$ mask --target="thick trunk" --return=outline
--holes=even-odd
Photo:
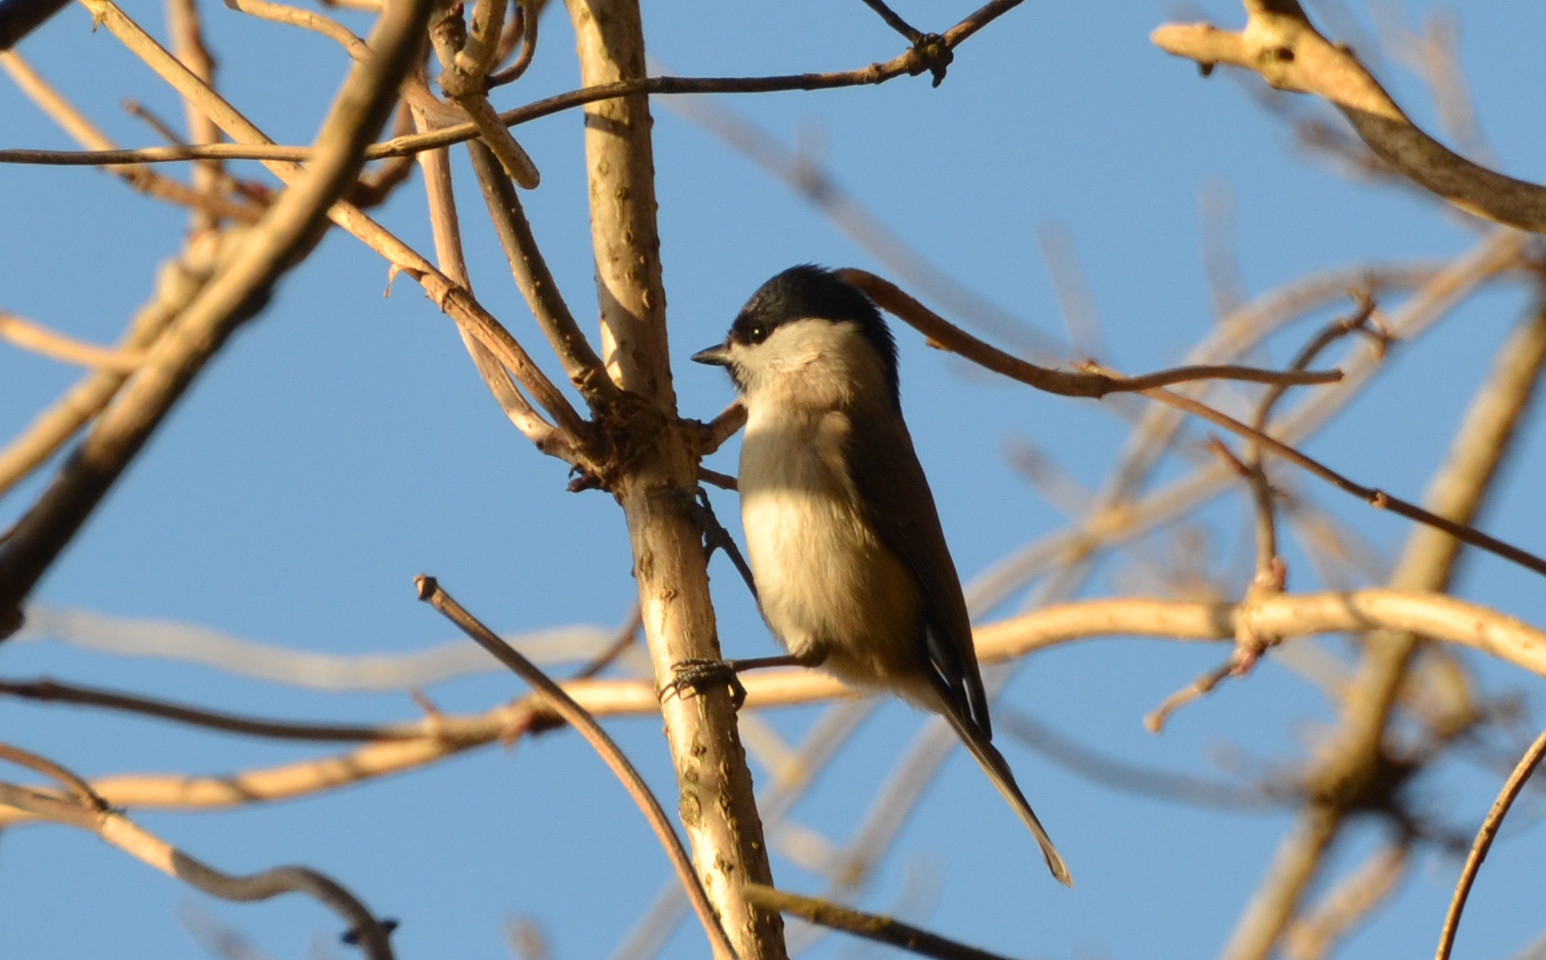
[[[657,678],[671,678],[671,665],[685,658],[719,656],[700,533],[691,511],[697,463],[677,416],[670,374],[653,181],[652,125],[647,98],[640,96],[592,103],[585,114],[592,231],[604,358],[614,381],[644,406],[628,415],[614,491],[627,515],[644,625]],[[731,941],[741,958],[783,958],[781,917],[748,904],[740,891],[744,881],[770,882],[766,848],[732,708],[724,691],[709,691],[700,696],[668,697],[663,705],[665,727],[678,780],[680,810],[699,875]],[[630,0],[570,0],[568,7],[575,29],[584,85],[599,84],[644,76],[644,48],[638,6]]]

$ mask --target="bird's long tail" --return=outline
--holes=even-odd
[[[954,711],[946,710],[944,715],[962,741],[998,790],[1010,804],[1034,835],[1051,873],[1059,882],[1071,887],[1073,883],[1066,864],[1020,789],[1005,759],[989,740]]]

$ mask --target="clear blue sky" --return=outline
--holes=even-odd
[[[564,465],[541,456],[507,423],[474,375],[451,325],[408,280],[389,283],[384,263],[349,237],[335,232],[208,370],[38,591],[40,606],[192,623],[265,644],[338,654],[403,653],[452,640],[448,625],[413,599],[411,576],[428,570],[498,630],[620,622],[634,591],[621,513],[606,495],[564,493]],[[1357,183],[1291,147],[1289,131],[1222,72],[1208,79],[1147,43],[1168,5],[1027,2],[961,47],[942,87],[904,78],[878,88],[724,98],[778,140],[815,144],[849,192],[932,263],[1049,337],[1064,336],[1037,231],[1060,226],[1076,247],[1113,366],[1134,372],[1172,365],[1215,324],[1202,264],[1202,193],[1231,195],[1244,291],[1254,296],[1310,271],[1361,262],[1454,257],[1476,242],[1476,229],[1407,191]],[[657,846],[615,782],[577,737],[561,732],[319,798],[218,814],[139,813],[135,819],[217,866],[237,872],[300,861],[332,873],[400,926],[400,957],[506,957],[500,923],[517,915],[541,923],[558,958],[606,957],[669,879]],[[1002,734],[1005,752],[1069,861],[1079,886],[1067,892],[1049,880],[1029,838],[971,763],[954,753],[860,902],[987,948],[1031,957],[1199,957],[1218,952],[1290,819],[1281,813],[1223,813],[1118,793],[1084,779]],[[1156,641],[1099,640],[1038,657],[1016,672],[1000,711],[1021,710],[1117,758],[1222,779],[1292,763],[1334,716],[1320,692],[1273,662],[1179,714],[1163,737],[1144,732],[1141,716],[1223,654]],[[655,107],[663,264],[682,412],[707,418],[731,398],[727,381],[685,357],[719,338],[745,297],[766,277],[797,261],[884,269],[821,214],[660,100]],[[1066,519],[1005,463],[1006,444],[1029,439],[1086,486],[1100,483],[1126,433],[1121,419],[1091,403],[1048,397],[974,373],[901,330],[904,404],[962,574],[968,580]],[[251,907],[207,900],[84,834],[43,826],[0,837],[0,928],[10,957],[205,956],[178,920],[190,905],[241,931],[274,957],[298,957],[337,931],[335,919],[299,897]],[[0,307],[99,342],[114,338],[185,229],[181,213],[86,169],[0,167]],[[1416,499],[1443,453],[1469,394],[1525,300],[1517,290],[1482,297],[1396,357],[1386,378],[1311,445],[1313,452],[1358,479]],[[902,44],[861,2],[772,4],[689,2],[650,5],[646,36],[661,70],[688,76],[849,69],[896,55]],[[419,715],[407,694],[322,694],[166,660],[114,656],[36,637],[0,649],[0,677],[51,675],[270,716],[390,721]],[[86,772],[239,770],[328,752],[194,733],[117,715],[0,702],[0,736]],[[1546,133],[1545,81],[1546,6],[1514,0],[1466,7],[1460,51],[1484,130],[1506,173],[1539,180]],[[328,41],[211,5],[205,15],[227,95],[280,142],[307,142],[346,64]],[[180,121],[176,97],[73,6],[24,43],[20,51],[125,146],[157,142],[117,105],[126,96]],[[578,113],[525,125],[519,135],[544,175],[527,208],[562,290],[583,323],[595,319]],[[1508,957],[1542,934],[1539,909],[1512,891],[1540,889],[1543,852],[1538,801],[1521,807],[1485,867],[1460,937],[1467,956]],[[842,841],[923,720],[903,705],[882,706],[793,818]],[[1345,956],[1416,956],[1432,950],[1459,860],[1426,850],[1392,905],[1347,945]],[[1536,490],[1546,456],[1540,424],[1530,424],[1483,526],[1530,549],[1546,549]],[[464,177],[467,241],[478,296],[535,352],[541,346]],[[77,374],[0,343],[0,436],[10,436]],[[1471,763],[1419,784],[1422,809],[1467,832],[1487,809],[1503,773]],[[1535,623],[1546,623],[1541,580],[1487,558],[1471,559],[1459,591]],[[501,108],[575,86],[571,32],[555,7],[529,77],[495,96]],[[726,650],[751,656],[773,648],[727,563],[712,567]],[[1209,573],[1250,556],[1234,491],[1196,520]],[[0,147],[73,146],[8,84],[0,84]],[[475,712],[522,692],[516,679],[493,671],[428,688],[441,710]],[[1298,485],[1388,552],[1400,547],[1405,524],[1298,477]],[[655,720],[609,725],[672,808],[670,773]],[[405,186],[381,216],[408,241],[430,249],[418,182]],[[1387,59],[1379,73],[1418,122],[1434,127],[1432,100],[1419,78]],[[1157,589],[1127,555],[1101,564],[1084,595]],[[922,29],[944,29],[973,5],[909,2],[896,7]],[[1482,663],[1485,680],[1538,704],[1539,679]],[[819,713],[799,708],[766,717],[795,742]],[[1361,862],[1378,833],[1362,829],[1334,857],[1341,870]],[[41,488],[36,480],[0,500],[0,523],[8,523]],[[780,858],[779,882],[816,893],[820,879]],[[704,956],[699,931],[687,925],[664,955]],[[1311,327],[1304,325],[1257,359],[1281,363]],[[1145,555],[1172,570],[1186,563],[1161,539]],[[1240,23],[1237,3],[1200,4],[1217,23]],[[820,956],[851,956],[852,940],[830,938]],[[158,25],[158,5],[133,1],[130,14]],[[714,493],[721,518],[736,516],[733,495]],[[1409,2],[1408,25],[1438,7]],[[711,463],[732,472],[734,445]],[[1290,587],[1317,584],[1301,565]]]

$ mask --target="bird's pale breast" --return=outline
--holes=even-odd
[[[753,409],[743,442],[740,475],[741,506],[749,559],[758,586],[762,611],[771,629],[792,654],[824,656],[824,666],[843,679],[865,685],[887,684],[913,676],[920,625],[918,592],[909,574],[869,528],[856,506],[856,494],[843,463],[849,420],[838,411],[795,413],[784,408],[776,419],[758,415]]]

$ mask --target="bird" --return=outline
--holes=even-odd
[[[732,671],[777,663],[821,668],[854,687],[885,690],[943,717],[1034,836],[1054,878],[1071,887],[1069,870],[991,739],[991,723],[964,597],[931,491],[901,412],[897,344],[875,304],[858,288],[824,267],[802,263],[764,282],[740,310],[723,342],[693,354],[694,362],[725,367],[747,411],[737,479],[747,554],[763,618],[788,655],[727,661]]]

